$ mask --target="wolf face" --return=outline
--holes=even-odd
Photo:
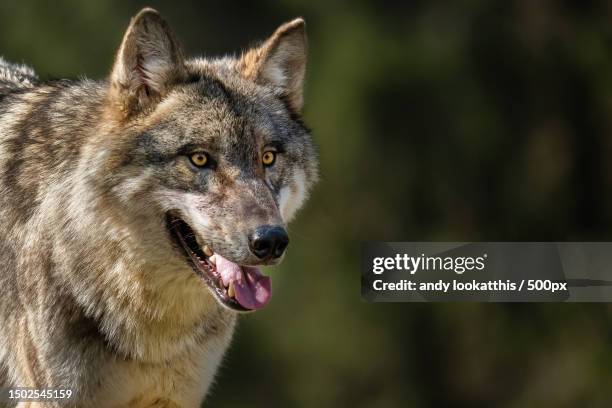
[[[231,338],[238,311],[261,309],[271,298],[271,282],[257,267],[279,263],[289,242],[285,227],[303,202],[317,177],[316,155],[310,135],[300,119],[306,56],[304,21],[297,19],[280,27],[267,41],[237,57],[212,60],[186,58],[168,26],[155,10],[145,9],[132,20],[121,44],[108,80],[42,81],[28,68],[0,60],[0,213],[4,222],[0,237],[0,386],[44,388],[65,384],[76,391],[75,407],[137,406],[200,406]]]
[[[167,25],[155,11],[146,8],[134,18],[124,37],[112,71],[104,114],[108,121],[88,152],[87,160],[104,161],[97,179],[109,208],[119,208],[117,216],[130,225],[131,234],[140,236],[138,252],[172,266],[170,273],[182,274],[195,272],[204,280],[209,290],[222,305],[235,311],[247,311],[264,307],[271,297],[271,281],[260,273],[258,265],[279,263],[289,242],[285,227],[302,204],[317,176],[315,150],[308,130],[301,121],[302,91],[306,60],[306,42],[303,20],[298,19],[282,26],[262,45],[238,57],[213,60],[185,59],[178,43]]]

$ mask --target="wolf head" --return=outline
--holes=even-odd
[[[239,311],[258,309],[267,304],[271,294],[270,279],[262,275],[256,266],[274,264],[281,260],[289,241],[286,226],[304,201],[317,176],[316,154],[309,132],[300,119],[303,102],[302,92],[306,62],[305,21],[297,19],[279,27],[273,35],[259,46],[238,56],[219,59],[186,59],[168,24],[153,9],[145,9],[132,19],[118,51],[108,84],[103,137],[91,151],[104,161],[103,189],[106,201],[116,204],[108,207],[120,208],[117,216],[137,241],[137,249],[143,256],[168,267],[167,274],[197,274],[204,291],[208,290],[223,306]]]

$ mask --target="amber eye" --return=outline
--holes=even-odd
[[[265,166],[271,166],[275,161],[276,157],[276,153],[273,151],[265,151],[262,157],[262,162],[264,165]]]
[[[190,157],[191,163],[197,167],[203,167],[207,164],[208,160],[208,158],[206,154],[201,152],[196,152],[198,153],[193,153]]]

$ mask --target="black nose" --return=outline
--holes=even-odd
[[[249,238],[249,246],[252,253],[260,259],[275,259],[281,257],[289,243],[289,238],[284,228],[277,226],[262,226],[257,228]]]

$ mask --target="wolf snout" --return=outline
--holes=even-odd
[[[249,247],[251,252],[258,258],[262,260],[272,260],[280,258],[283,254],[289,243],[289,238],[285,229],[279,226],[267,225],[256,228],[254,231],[249,237]]]

